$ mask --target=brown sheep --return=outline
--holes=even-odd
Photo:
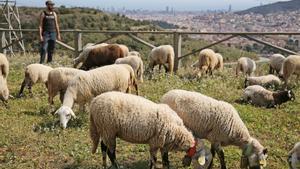
[[[89,53],[89,54],[86,60],[85,60],[80,68],[80,69],[87,70],[88,70],[94,67],[99,67],[107,65],[114,64],[116,59],[121,58],[122,58],[125,56],[123,51],[119,45],[111,44],[113,45],[102,46],[104,47],[92,49]]]

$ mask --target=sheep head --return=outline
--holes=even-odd
[[[65,129],[67,126],[67,124],[72,117],[75,118],[76,118],[76,116],[70,107],[66,106],[62,106],[54,113],[57,114],[58,114],[60,119],[60,123],[63,128]]]
[[[196,145],[197,147],[197,140],[195,140],[192,146],[193,147],[190,147],[186,153],[186,154],[183,159],[182,162],[182,163],[184,167],[189,166],[191,165],[192,159],[195,154],[196,154],[197,150]]]

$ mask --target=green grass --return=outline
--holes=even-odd
[[[78,112],[78,108],[75,109],[78,118],[69,122],[70,127],[65,130],[60,129],[58,122],[58,118],[49,114],[50,110],[47,101],[47,93],[43,84],[33,86],[34,96],[30,97],[26,91],[27,97],[19,99],[13,99],[9,101],[10,109],[6,109],[0,104],[0,168],[20,168],[24,169],[29,168],[80,168],[87,169],[101,167],[101,155],[99,152],[95,155],[91,155],[91,142],[89,137],[88,124],[88,114],[83,112]],[[224,100],[232,104],[239,112],[241,117],[250,131],[251,134],[259,139],[263,145],[269,149],[268,168],[273,169],[287,168],[286,155],[295,142],[299,141],[300,129],[300,108],[298,99],[294,102],[285,103],[279,108],[271,109],[259,108],[248,105],[235,104],[235,100],[240,98],[242,91],[243,78],[234,78],[234,70],[230,68],[226,68],[223,72],[217,72],[214,77],[194,78],[193,74],[186,72],[192,70],[186,70],[180,69],[178,75],[172,77],[161,74],[155,74],[151,80],[146,80],[140,87],[142,96],[157,102],[163,94],[172,89],[183,89],[197,91],[217,99]],[[135,145],[118,140],[117,151],[117,158],[120,164],[126,168],[131,168],[142,169],[147,168],[149,154],[147,145]],[[18,91],[23,78],[23,70],[26,64],[38,61],[38,56],[34,54],[30,55],[9,58],[11,65],[9,77],[8,81],[11,94],[15,96]],[[228,168],[239,168],[240,150],[236,147],[226,147],[225,152]],[[171,164],[173,168],[181,168],[181,159],[184,153],[178,152],[171,152],[170,155]],[[70,66],[71,60],[67,57],[55,57],[56,62],[55,67],[61,65]],[[259,75],[267,72],[267,66],[259,66]],[[296,97],[300,96],[299,86],[295,88]],[[56,97],[56,108],[58,108],[60,103]],[[218,168],[218,162],[215,160],[215,167]]]

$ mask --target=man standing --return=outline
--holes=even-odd
[[[47,0],[46,3],[47,8],[41,13],[40,17],[39,32],[41,45],[40,54],[40,64],[44,63],[46,52],[47,54],[47,63],[51,62],[52,60],[53,55],[54,51],[56,38],[59,40],[61,40],[59,28],[58,23],[57,15],[54,10],[54,5],[55,5],[51,0]]]

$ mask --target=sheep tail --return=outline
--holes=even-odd
[[[94,122],[94,120],[92,114],[90,116],[90,135],[92,142],[92,153],[95,154],[99,144],[100,140],[100,136],[98,132],[97,133],[97,128]]]
[[[168,54],[168,58],[169,70],[170,74],[172,74],[174,69],[174,53],[170,53],[172,54]]]

